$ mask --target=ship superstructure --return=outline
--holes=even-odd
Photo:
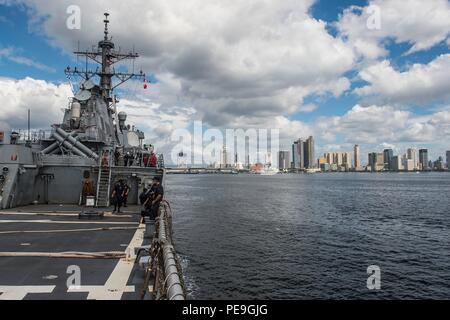
[[[109,14],[105,13],[104,37],[92,51],[75,51],[76,56],[85,58],[86,67],[82,69],[66,67],[65,73],[70,78],[81,78],[79,89],[70,100],[65,108],[62,122],[52,126],[51,133],[23,137],[17,132],[2,132],[0,143],[0,209],[32,204],[50,203],[59,204],[81,204],[84,200],[82,193],[82,182],[90,178],[95,186],[95,204],[99,207],[107,207],[112,186],[119,180],[126,181],[131,188],[129,199],[131,203],[137,203],[139,193],[148,181],[156,175],[164,176],[162,156],[158,159],[159,169],[154,166],[150,168],[148,160],[153,153],[153,146],[144,144],[145,136],[143,132],[127,124],[127,114],[118,110],[118,101],[114,90],[129,80],[136,79],[146,82],[144,72],[130,73],[116,71],[115,65],[124,61],[139,58],[136,52],[122,53],[117,48],[109,34]],[[98,65],[97,70],[90,70],[88,60]]]

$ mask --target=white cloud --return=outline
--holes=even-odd
[[[225,1],[219,0],[207,1],[193,0],[181,2],[173,0],[163,1],[150,0],[145,2],[134,0],[124,2],[73,0],[54,1],[26,0],[27,4],[34,8],[33,21],[43,21],[41,31],[51,38],[52,43],[69,51],[76,47],[78,39],[86,47],[97,42],[102,35],[102,14],[107,9],[111,14],[111,24],[110,29],[115,41],[124,49],[134,46],[143,55],[140,63],[147,72],[155,72],[158,77],[164,73],[179,83],[178,88],[171,86],[171,94],[180,98],[178,103],[194,107],[198,116],[213,126],[232,126],[242,122],[259,123],[270,117],[293,114],[302,108],[303,98],[310,94],[331,94],[338,96],[350,88],[350,82],[342,75],[354,67],[354,53],[340,38],[335,38],[327,32],[325,23],[311,17],[309,12],[314,0],[260,1]],[[65,28],[67,5],[78,4],[82,11],[82,30],[74,31]],[[154,101],[165,105],[166,101]]]
[[[22,128],[26,127],[27,121],[27,110],[30,109],[32,113],[32,124],[33,128],[37,128],[50,129],[50,124],[60,122],[63,114],[60,109],[68,107],[68,99],[71,95],[71,89],[69,85],[65,84],[58,85],[44,81],[27,78],[20,80],[5,78],[0,78],[0,102],[2,100],[0,116],[0,121],[7,122],[11,128]]]
[[[346,9],[337,24],[336,24],[340,33],[356,50],[362,56],[369,59],[374,59],[382,56],[386,56],[388,52],[385,48],[386,41],[392,39],[397,43],[407,43],[411,44],[410,53],[428,49],[442,42],[447,40],[450,32],[450,3],[446,0],[372,0],[367,7],[361,7],[353,6]],[[369,29],[366,22],[372,17],[374,12],[367,9],[371,6],[379,8],[380,15],[381,29]]]
[[[414,64],[406,71],[402,72],[395,70],[388,60],[372,65],[362,70],[359,74],[360,78],[370,84],[367,86],[355,89],[355,93],[361,96],[376,96],[380,99],[389,102],[423,104],[432,102],[441,98],[448,97],[450,93],[448,85],[450,82],[450,54],[446,54],[438,57],[428,64]]]

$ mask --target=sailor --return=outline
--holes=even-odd
[[[143,163],[144,167],[148,167],[149,165],[149,160],[150,158],[148,153],[145,153],[143,156]]]
[[[105,151],[105,152],[102,159],[102,166],[104,167],[108,167],[109,165],[109,151]]]
[[[157,164],[158,160],[156,154],[153,152],[152,151],[150,158],[150,167],[155,168],[157,167]]]
[[[127,202],[130,189],[130,188],[126,182],[123,182],[123,187],[124,191],[123,202],[124,207],[127,207]]]
[[[135,159],[135,155],[133,154],[127,153],[129,154],[128,163],[129,161],[129,166],[132,167]]]
[[[88,177],[87,177],[83,180],[82,185],[82,203],[84,203],[85,205],[87,197],[93,196],[95,195],[94,190],[94,184],[93,180]]]
[[[119,162],[121,154],[118,148],[116,148],[116,150],[114,154],[115,162],[115,166],[119,166]]]
[[[161,184],[161,180],[158,176],[153,179],[152,195],[151,199],[148,199],[148,203],[147,205],[151,204],[150,207],[150,220],[154,220],[158,217],[159,213],[159,209],[160,205],[163,200],[164,196],[164,189]]]
[[[114,203],[114,209],[113,213],[117,212],[120,213],[121,213],[120,209],[121,209],[123,203],[124,191],[123,181],[122,180],[115,184],[114,189],[112,194],[112,198]]]
[[[160,205],[164,198],[164,189],[161,184],[161,180],[158,176],[153,179],[153,184],[149,192],[149,195],[144,205],[145,210],[143,211],[142,216],[141,223],[145,223],[145,216],[149,216],[150,220],[154,221],[158,217],[159,213],[159,209]]]
[[[139,196],[140,203],[142,206],[146,202],[150,188],[144,187],[143,191]]]
[[[131,160],[131,156],[130,152],[127,152],[124,157],[124,161],[125,161],[124,163],[125,167],[128,167],[129,161]]]
[[[151,185],[146,189],[143,190],[145,191],[141,194],[140,199],[143,206],[143,210],[141,213],[141,223],[144,224],[145,222],[145,217],[150,217],[151,215],[151,209],[156,187],[155,181],[153,181]]]

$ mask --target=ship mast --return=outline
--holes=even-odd
[[[124,54],[119,51],[115,50],[115,44],[109,36],[108,23],[109,25],[109,13],[105,13],[105,20],[104,39],[98,43],[97,50],[87,51],[76,51],[73,53],[80,57],[81,56],[86,58],[86,62],[89,59],[93,61],[101,66],[101,70],[97,69],[96,71],[88,70],[87,63],[85,69],[79,71],[76,67],[73,70],[69,67],[64,71],[68,77],[75,76],[79,76],[86,80],[88,80],[97,75],[100,79],[99,86],[101,90],[102,97],[109,103],[113,101],[111,94],[115,88],[132,79],[145,79],[145,75],[141,70],[139,74],[133,73],[126,73],[116,72],[113,65],[125,60],[134,60],[140,56],[134,52]],[[118,83],[114,85],[113,82],[113,78],[117,79]]]

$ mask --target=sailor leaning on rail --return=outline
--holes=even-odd
[[[141,219],[141,223],[145,223],[145,217],[149,217],[151,221],[155,220],[158,217],[160,204],[163,200],[164,196],[164,189],[161,183],[161,179],[158,177],[153,178],[153,182],[151,187],[146,193],[141,195],[140,199],[143,204],[144,209],[141,214],[142,218]]]

